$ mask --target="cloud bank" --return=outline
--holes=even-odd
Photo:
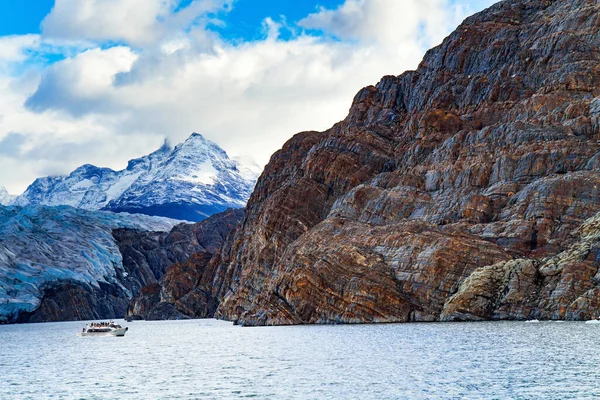
[[[302,130],[323,130],[345,117],[353,97],[361,87],[376,83],[382,75],[400,73],[416,67],[427,49],[437,44],[468,15],[477,10],[468,6],[469,1],[425,0],[347,0],[336,9],[319,8],[299,21],[288,21],[281,16],[266,15],[263,24],[264,38],[251,41],[229,41],[218,35],[213,26],[227,24],[227,14],[236,3],[220,0],[196,0],[184,6],[177,0],[57,0],[54,8],[42,23],[42,34],[0,38],[0,185],[18,194],[38,176],[65,173],[86,162],[117,169],[124,168],[127,160],[150,152],[161,145],[166,136],[173,144],[182,141],[193,131],[200,132],[223,147],[233,156],[250,157],[262,164],[292,135]],[[63,59],[50,63],[39,62],[45,55],[59,52]],[[479,0],[478,9],[494,2]]]

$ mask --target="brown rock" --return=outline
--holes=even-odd
[[[203,275],[207,273],[206,268],[213,255],[222,245],[230,233],[237,225],[245,213],[243,209],[238,209],[216,214],[194,225],[179,225],[162,241],[166,244],[162,246],[155,245],[145,246],[141,240],[128,245],[136,249],[140,259],[155,259],[157,253],[166,257],[183,253],[185,249],[194,248],[195,252],[182,261],[165,265],[161,264],[166,271],[157,281],[143,288],[131,301],[127,312],[128,316],[147,319],[179,319],[191,317],[206,317],[209,313],[213,313],[217,306],[217,302],[210,291],[199,288]]]
[[[598,303],[597,261],[585,248],[593,245],[572,231],[600,211],[600,58],[598,20],[600,5],[586,0],[560,1],[507,0],[469,18],[439,46],[429,51],[417,70],[383,78],[377,85],[364,88],[355,96],[348,117],[324,133],[307,132],[296,135],[272,156],[251,197],[243,223],[207,265],[196,289],[221,302],[215,315],[247,324],[335,323],[523,318],[585,318]]]
[[[474,271],[462,284],[458,292],[447,300],[441,315],[441,320],[506,319],[588,319],[598,317],[598,307],[600,307],[599,272],[600,265],[598,261],[600,246],[600,213],[587,221],[578,229],[579,239],[567,249],[552,257],[531,260],[519,259],[480,268]]]

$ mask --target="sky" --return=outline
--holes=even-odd
[[[439,44],[464,18],[493,4],[492,0],[83,0],[0,0],[0,185],[19,195],[36,177],[66,174],[86,163],[118,170],[126,167],[127,160],[145,155],[160,147],[165,139],[175,145],[196,131],[223,147],[230,156],[264,165],[271,155],[296,133],[307,130],[324,130],[345,117],[355,94],[364,86],[377,83],[383,75],[398,75],[417,66],[427,49]]]

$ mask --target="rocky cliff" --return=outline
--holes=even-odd
[[[600,4],[589,0],[558,1],[505,0],[468,19],[439,46],[429,51],[417,70],[383,78],[377,85],[365,88],[356,95],[347,118],[327,131],[298,133],[273,156],[256,185],[240,228],[209,263],[209,287],[213,296],[221,300],[215,315],[249,325],[413,321],[506,318],[584,318],[594,313],[599,301],[598,263],[589,230],[590,221],[600,210]]]
[[[205,317],[213,314],[218,304],[217,298],[212,295],[208,287],[201,287],[200,282],[206,271],[207,264],[222,245],[244,215],[244,209],[235,209],[214,215],[203,221],[192,225],[182,224],[176,227],[167,235],[159,233],[147,233],[124,230],[115,232],[123,258],[124,265],[133,271],[148,271],[155,279],[149,279],[147,284],[131,301],[127,313],[129,317],[148,319],[177,319],[191,317]]]
[[[440,319],[446,321],[501,319],[569,319],[580,320],[600,317],[600,273],[599,269],[600,255],[600,213],[585,222],[575,233],[577,240],[558,254],[544,258],[522,259],[511,260],[476,269],[467,279],[462,282],[458,292],[446,301]]]

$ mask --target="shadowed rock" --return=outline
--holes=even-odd
[[[243,216],[244,209],[236,209],[214,215],[203,221],[192,225],[178,225],[168,235],[158,238],[154,235],[129,232],[119,232],[120,237],[134,235],[133,239],[126,242],[121,241],[120,249],[124,256],[124,265],[134,271],[157,271],[156,279],[140,290],[138,295],[132,299],[127,312],[128,316],[147,319],[180,319],[192,317],[206,317],[216,309],[218,302],[210,291],[199,287],[207,265],[216,251],[221,247],[228,235],[237,225]]]

